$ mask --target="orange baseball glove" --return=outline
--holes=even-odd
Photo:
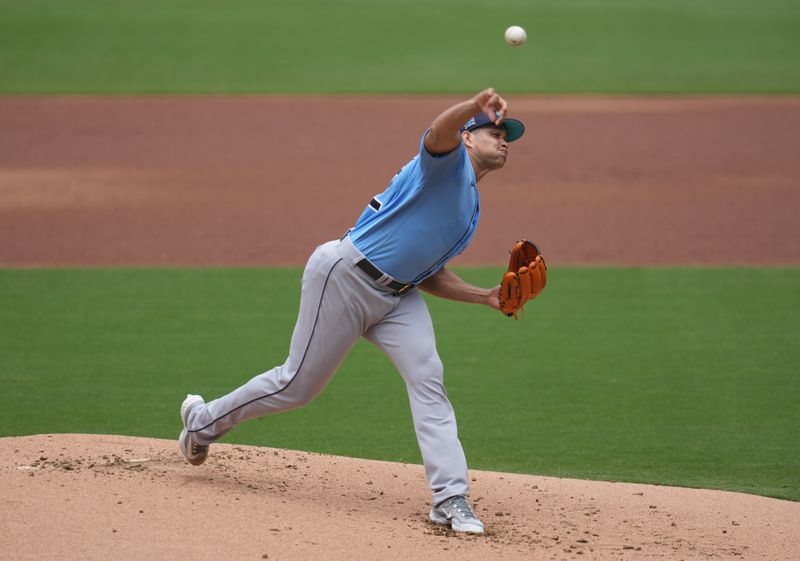
[[[546,264],[537,245],[527,240],[522,240],[517,242],[511,251],[508,272],[504,274],[500,288],[500,310],[509,317],[513,315],[517,319],[517,312],[522,309],[526,302],[536,297],[544,288],[546,284]]]

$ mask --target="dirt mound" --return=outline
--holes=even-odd
[[[486,536],[461,536],[427,522],[428,499],[423,467],[256,447],[224,444],[213,445],[208,462],[199,468],[185,464],[175,441],[100,435],[40,435],[0,439],[0,558],[18,561],[52,559],[119,561],[148,559],[273,560],[433,559],[452,556],[461,560],[510,559],[732,559],[797,560],[800,556],[800,504],[735,493],[628,484],[582,481],[472,470],[472,499],[488,530]]]

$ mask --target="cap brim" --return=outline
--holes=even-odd
[[[505,127],[507,134],[507,138],[505,139],[509,142],[512,142],[522,137],[525,131],[525,127],[523,123],[515,119],[506,118],[503,122],[503,126]]]

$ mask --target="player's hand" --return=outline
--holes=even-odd
[[[497,286],[491,289],[489,295],[488,295],[486,304],[493,309],[498,310],[500,309],[500,300],[499,298],[501,285],[497,285]]]
[[[493,121],[495,125],[500,125],[505,119],[507,112],[507,102],[492,88],[488,88],[478,94],[473,98],[473,102]]]

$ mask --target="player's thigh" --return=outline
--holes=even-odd
[[[404,296],[394,310],[366,332],[365,338],[383,350],[392,361],[407,383],[415,384],[442,380],[443,368],[436,347],[436,341],[432,321],[426,304],[420,293],[416,290]]]

